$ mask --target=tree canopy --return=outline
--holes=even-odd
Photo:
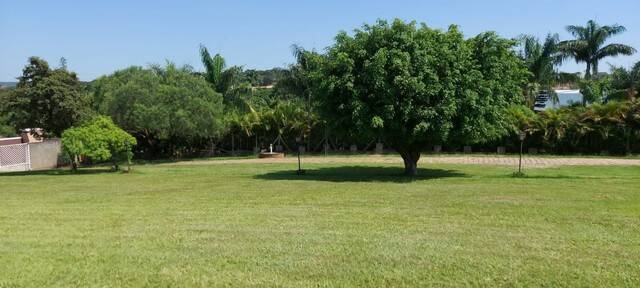
[[[92,88],[95,106],[97,111],[105,115],[111,116],[115,122],[124,129],[132,133],[141,140],[141,145],[147,149],[161,148],[168,151],[148,151],[155,153],[168,153],[175,154],[182,148],[186,149],[198,142],[214,138],[220,136],[224,131],[222,95],[214,91],[204,78],[198,76],[189,67],[177,67],[171,63],[164,67],[154,66],[149,68],[131,67],[100,78],[93,83]]]
[[[3,113],[3,111],[7,111],[3,108],[6,103],[6,98],[11,91],[12,90],[10,90],[6,88],[0,88],[0,138],[4,137],[13,136],[15,135],[16,131],[15,127],[12,127],[9,123],[8,117],[7,117],[6,113]]]
[[[66,129],[91,116],[89,99],[75,73],[67,70],[65,66],[51,70],[47,62],[37,57],[29,57],[29,63],[23,70],[16,88],[1,99],[4,104],[0,107],[7,120],[12,126],[20,129],[27,128],[43,128],[46,133],[58,136]]]
[[[631,69],[627,69],[623,67],[611,66],[611,90],[608,97],[610,99],[624,100],[628,100],[633,101],[636,97],[637,94],[640,89],[640,62],[637,62]]]
[[[391,23],[380,21],[372,25],[365,25],[352,36],[344,32],[337,35],[335,44],[329,48],[315,76],[317,91],[321,99],[323,111],[329,120],[337,123],[334,127],[342,127],[365,137],[383,137],[386,144],[398,151],[404,159],[406,174],[412,175],[417,173],[417,164],[421,151],[430,145],[440,143],[449,139],[464,143],[474,143],[497,138],[507,133],[509,126],[506,111],[511,105],[522,101],[522,90],[528,75],[525,66],[513,51],[514,41],[500,38],[494,33],[484,33],[466,41],[456,26],[452,26],[446,31],[432,29],[423,24],[418,26],[415,22],[406,23],[400,20],[396,20]]]
[[[577,39],[564,41],[559,43],[559,47],[566,57],[572,57],[577,63],[586,62],[585,78],[590,79],[592,75],[597,77],[598,71],[599,61],[607,57],[622,55],[631,55],[637,51],[634,48],[625,44],[613,43],[605,45],[606,41],[611,37],[626,31],[626,27],[619,25],[610,25],[601,26],[593,20],[589,20],[585,26],[571,25],[566,27],[567,31],[573,35]]]
[[[519,55],[531,73],[525,92],[525,99],[529,107],[533,107],[537,96],[543,90],[549,92],[553,97],[554,102],[558,102],[557,96],[553,91],[553,86],[557,79],[554,69],[556,65],[561,64],[563,59],[562,55],[558,50],[559,35],[555,34],[549,34],[541,43],[537,37],[529,35],[520,36],[521,48]]]
[[[94,119],[77,127],[73,127],[63,132],[62,137],[62,143],[64,151],[72,157],[74,170],[77,168],[76,160],[78,156],[82,156],[87,157],[94,161],[112,161],[115,170],[118,170],[118,162],[125,160],[130,164],[133,153],[132,149],[137,143],[135,138],[123,130],[116,126],[110,118],[105,116],[99,116]]]
[[[201,62],[205,68],[204,77],[214,89],[217,92],[223,95],[224,104],[231,107],[242,106],[243,102],[242,96],[250,91],[251,85],[249,81],[245,81],[242,67],[238,66],[234,66],[227,68],[225,59],[219,54],[217,54],[212,57],[206,47],[201,44],[200,49]]]

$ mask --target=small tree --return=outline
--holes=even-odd
[[[611,85],[609,77],[596,80],[584,80],[580,81],[579,85],[582,96],[582,105],[585,106],[592,103],[602,103],[607,98],[609,89]]]
[[[72,158],[72,167],[75,171],[78,167],[78,159],[81,155],[87,157],[94,161],[112,161],[114,170],[119,170],[119,162],[126,160],[128,166],[127,170],[129,171],[133,154],[132,149],[137,143],[135,138],[120,128],[116,126],[110,118],[105,116],[100,116],[87,123],[78,127],[74,127],[67,130],[62,134],[62,142],[64,151]]]

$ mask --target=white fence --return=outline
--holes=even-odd
[[[12,145],[0,146],[0,172],[19,171],[31,171],[31,161],[30,148],[29,144],[25,143],[26,144],[18,144]]]

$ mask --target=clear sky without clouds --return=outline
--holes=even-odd
[[[549,32],[558,32],[563,40],[571,37],[563,29],[568,24],[584,25],[591,18],[602,24],[620,24],[626,26],[628,31],[612,39],[617,42],[628,44],[640,49],[640,0],[593,1],[589,0],[483,1],[459,0],[443,1],[380,1],[376,0],[270,1],[265,0],[207,1],[65,1],[0,0],[0,81],[15,81],[29,56],[40,56],[57,66],[61,56],[66,58],[70,69],[77,72],[82,80],[89,80],[131,65],[145,65],[169,60],[179,64],[190,64],[198,70],[202,69],[198,56],[198,44],[203,43],[213,52],[222,54],[230,65],[241,65],[247,68],[263,69],[286,65],[293,61],[290,48],[291,44],[298,44],[308,49],[322,50],[331,44],[336,33],[341,30],[349,31],[379,19],[392,19],[415,20],[436,28],[445,28],[450,24],[458,24],[467,37],[491,29],[506,37],[514,37],[524,33],[542,37]],[[629,57],[610,58],[605,61],[617,65],[629,66],[640,59],[640,54]],[[572,61],[563,64],[561,71],[576,71],[584,69]],[[603,62],[601,71],[609,66]]]

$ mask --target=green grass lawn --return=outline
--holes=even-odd
[[[131,175],[89,170],[73,175],[60,171],[28,175],[18,174],[0,174],[0,287],[145,287],[276,286],[280,287],[391,286],[545,286],[549,287],[614,286],[637,287],[640,283],[640,167],[570,167],[527,170],[529,178],[511,178],[512,169],[507,167],[439,165],[422,166],[421,177],[413,181],[397,175],[402,171],[400,166],[376,164],[342,166],[335,164],[307,165],[307,175],[297,176],[291,164],[231,164],[187,165],[175,164],[137,166]]]

